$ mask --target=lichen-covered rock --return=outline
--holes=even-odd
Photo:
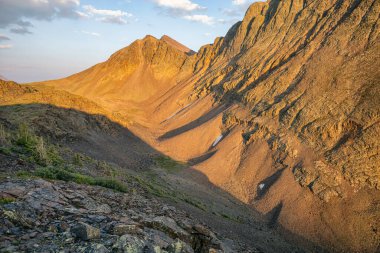
[[[131,224],[133,225],[123,224],[118,224],[114,226],[113,231],[114,234],[117,235],[121,236],[127,234],[135,234],[141,232],[141,230],[137,225]]]
[[[143,253],[148,251],[151,247],[149,243],[135,236],[129,235],[128,234],[120,237],[117,241],[113,247],[114,250],[118,250],[119,252],[130,253]]]
[[[190,238],[190,234],[180,227],[178,225],[173,219],[165,216],[161,216],[159,217],[155,217],[152,219],[148,219],[143,222],[148,226],[161,231],[169,234],[175,237],[182,239]]]
[[[75,237],[80,239],[83,240],[87,240],[98,239],[100,236],[100,230],[88,224],[82,222],[73,226],[70,231]]]
[[[96,244],[92,244],[84,249],[83,252],[84,253],[108,253],[112,251],[108,250],[103,244],[94,243]]]

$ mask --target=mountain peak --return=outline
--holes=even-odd
[[[165,42],[175,48],[189,55],[191,55],[195,54],[195,51],[194,51],[177,41],[167,35],[163,35],[160,40]]]
[[[157,38],[153,36],[148,34],[148,35],[145,36],[142,40],[142,41],[149,40],[159,40]]]
[[[8,81],[8,79],[1,75],[0,76],[0,80],[7,81]]]

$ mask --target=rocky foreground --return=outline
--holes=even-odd
[[[231,252],[210,229],[194,220],[189,215],[170,206],[163,204],[157,199],[147,197],[137,191],[130,193],[122,193],[100,187],[63,182],[50,182],[40,179],[8,179],[0,183],[0,197],[1,201],[0,212],[0,252],[137,252],[171,252],[175,253],[208,252]],[[244,252],[258,252],[253,250],[245,249]]]

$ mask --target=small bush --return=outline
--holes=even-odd
[[[36,163],[39,165],[44,166],[55,165],[55,166],[63,164],[63,160],[59,154],[58,150],[52,145],[48,145],[43,138],[36,135],[31,131],[27,125],[21,124],[16,134],[15,144],[16,142],[17,146],[12,146],[11,150],[16,153],[23,154],[28,156],[27,160],[32,163]]]
[[[49,165],[50,161],[44,140],[42,137],[38,137],[40,138],[35,138],[37,139],[34,147],[33,148],[33,152],[37,162],[38,163],[42,165]]]
[[[11,155],[12,153],[12,152],[11,148],[3,147],[4,146],[0,147],[0,153],[7,155]]]
[[[25,171],[18,171],[16,174],[17,177],[22,178],[30,178],[34,176],[31,172]]]
[[[26,124],[20,124],[18,131],[16,135],[16,144],[20,146],[25,147],[27,150],[32,151],[33,147],[36,145],[37,139],[36,137],[29,128]]]
[[[51,165],[58,166],[63,164],[64,162],[64,161],[56,147],[52,145],[50,145],[47,151],[48,159]]]
[[[65,181],[69,181],[70,180],[65,180],[61,178],[59,179],[57,173],[58,175],[58,170],[53,169],[49,168],[45,167],[47,168],[40,168],[36,170],[34,174],[39,177],[47,179],[57,180],[57,179],[61,180]]]

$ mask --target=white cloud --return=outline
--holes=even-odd
[[[13,47],[13,45],[9,44],[0,44],[0,49],[9,49]]]
[[[76,11],[80,4],[80,0],[0,0],[0,28],[10,28],[12,32],[23,34],[31,33],[28,28],[33,27],[31,23],[24,20],[43,20],[50,21],[57,18],[78,18],[79,16]]]
[[[189,0],[153,0],[158,6],[167,8],[175,10],[191,12],[192,11],[205,9],[206,8],[199,5]]]
[[[188,20],[205,24],[210,25],[212,25],[216,23],[216,22],[215,18],[211,17],[207,15],[200,15],[197,14],[193,15],[187,15],[183,17],[184,19]]]
[[[88,5],[84,6],[84,8],[88,13],[89,14],[94,15],[111,16],[118,17],[131,16],[133,15],[128,13],[120,10],[113,10],[101,9],[97,9],[90,5]]]
[[[81,33],[94,36],[98,37],[102,35],[100,34],[95,32],[83,31],[82,29]]]
[[[234,5],[243,5],[247,4],[248,1],[246,0],[233,0],[232,3]]]
[[[84,5],[83,8],[85,12],[83,13],[81,12],[82,16],[92,17],[96,17],[96,19],[102,22],[109,23],[120,24],[124,24],[128,23],[127,18],[130,18],[134,16],[130,13],[119,10],[98,9],[90,5]]]

